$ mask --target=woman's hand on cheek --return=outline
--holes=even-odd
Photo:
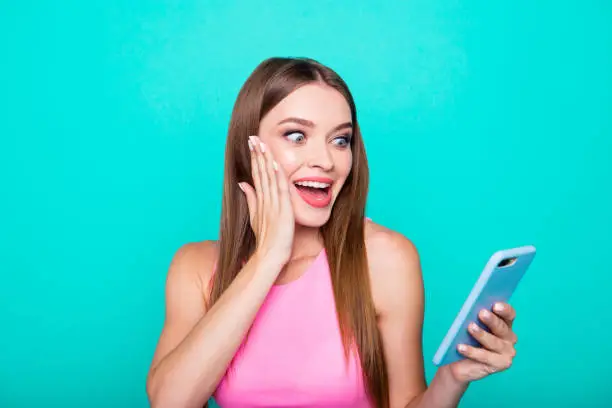
[[[250,218],[250,224],[255,234],[257,247],[256,254],[262,257],[272,257],[274,261],[284,265],[289,259],[291,254],[295,224],[293,210],[289,194],[289,186],[288,181],[281,167],[276,163],[269,148],[256,136],[251,136],[248,141],[251,157],[251,169],[254,187],[245,182],[238,183],[246,197]]]

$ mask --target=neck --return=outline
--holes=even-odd
[[[323,243],[319,228],[307,227],[297,224],[296,223],[295,228],[291,259],[296,259],[315,256],[323,249]]]

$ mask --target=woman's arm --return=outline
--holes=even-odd
[[[439,370],[428,388],[425,378],[422,348],[422,332],[424,313],[424,289],[419,256],[416,247],[402,235],[370,222],[366,237],[374,300],[380,316],[379,327],[382,337],[389,380],[390,408],[418,408],[422,407],[435,408],[445,408],[456,407],[467,386],[454,380],[446,368]]]
[[[432,381],[427,389],[409,402],[404,408],[453,408],[457,407],[461,399],[467,388],[469,383],[461,383],[455,380],[449,369],[449,366],[444,366],[437,371]]]
[[[238,184],[245,194],[250,218],[250,224],[256,239],[255,255],[250,259],[222,295],[209,310],[205,311],[204,293],[208,293],[209,274],[205,279],[197,279],[203,271],[212,271],[216,253],[210,244],[204,244],[205,248],[189,245],[178,251],[168,273],[166,303],[166,320],[147,381],[147,392],[153,408],[166,407],[176,408],[202,407],[213,393],[247,332],[269,291],[291,254],[295,222],[289,194],[289,185],[283,171],[274,161],[272,154],[257,137],[250,137],[249,142],[253,186],[244,182]]]
[[[389,378],[391,408],[456,408],[470,383],[509,368],[516,353],[514,348],[517,338],[511,328],[516,314],[511,305],[505,303],[497,304],[492,311],[481,310],[479,317],[491,332],[470,330],[471,335],[480,343],[479,347],[468,346],[465,351],[458,350],[467,358],[439,368],[428,388],[424,378],[424,366],[422,354],[422,328],[424,313],[424,290],[419,257],[416,249],[410,241],[401,235],[376,225],[371,225],[367,240],[374,299],[380,314],[380,326]]]
[[[282,266],[256,256],[249,260],[234,281],[210,310],[206,311],[204,295],[207,291],[202,278],[198,276],[201,267],[207,267],[212,271],[214,255],[214,246],[210,241],[198,244],[189,244],[181,248],[175,256],[168,273],[166,288],[166,318],[147,380],[147,391],[152,407],[202,407],[213,393],[231,361]]]

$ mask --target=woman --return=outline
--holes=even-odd
[[[345,83],[334,71],[310,59],[270,58],[259,65],[241,88],[233,111],[227,141],[221,225],[219,242],[188,243],[177,251],[167,275],[166,318],[147,381],[147,391],[153,407],[202,407],[211,396],[224,408],[245,407],[455,407],[470,382],[509,367],[513,359],[516,336],[512,331],[513,309],[505,303],[493,314],[483,310],[482,319],[492,332],[472,331],[483,347],[460,349],[467,359],[440,368],[428,388],[425,380],[421,341],[424,305],[423,287],[418,252],[408,238],[364,218],[368,181],[368,166],[353,99]]]

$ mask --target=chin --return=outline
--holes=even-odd
[[[318,209],[307,211],[301,210],[297,210],[294,212],[296,225],[297,224],[304,227],[315,228],[319,228],[326,224],[330,218],[331,212],[331,208],[327,210]]]

